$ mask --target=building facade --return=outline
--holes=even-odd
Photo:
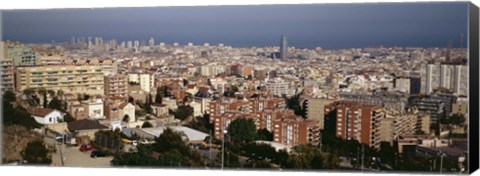
[[[22,91],[28,88],[45,88],[48,90],[55,90],[53,91],[61,90],[67,93],[83,93],[93,95],[104,95],[104,80],[102,67],[97,65],[62,65],[60,66],[40,66],[18,67],[16,73],[16,88],[18,91]]]
[[[104,76],[104,83],[105,96],[116,97],[114,96],[123,97],[128,97],[128,80],[126,76],[124,75],[114,74],[110,74],[112,75],[108,75]]]

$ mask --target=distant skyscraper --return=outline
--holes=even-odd
[[[152,36],[149,40],[149,46],[152,47],[155,45],[155,42],[153,37]]]
[[[280,47],[280,58],[282,59],[286,59],[287,57],[287,37],[284,35],[281,36]]]

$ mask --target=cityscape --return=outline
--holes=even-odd
[[[391,172],[468,173],[468,141],[467,136],[468,120],[468,50],[464,44],[467,37],[462,33],[442,43],[442,47],[375,46],[348,48],[296,47],[295,35],[283,33],[275,36],[277,44],[269,46],[239,46],[216,42],[166,42],[156,37],[129,39],[101,36],[71,36],[63,41],[29,42],[6,40],[0,42],[1,81],[3,118],[2,127],[2,164],[33,165],[57,167],[123,167],[269,170],[276,171],[288,170]]]

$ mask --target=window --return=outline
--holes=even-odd
[[[50,122],[52,122],[52,118],[50,116],[49,121]]]

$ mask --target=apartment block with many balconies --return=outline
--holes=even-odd
[[[83,93],[91,95],[104,95],[104,79],[102,66],[98,65],[81,64],[75,65],[53,65],[33,66],[17,67],[16,74],[16,88],[18,91],[22,91],[28,88],[45,88],[48,90],[55,90],[53,91],[61,90],[67,93]]]
[[[112,97],[128,97],[128,80],[127,76],[118,74],[112,74],[104,76],[104,84],[105,96]]]

